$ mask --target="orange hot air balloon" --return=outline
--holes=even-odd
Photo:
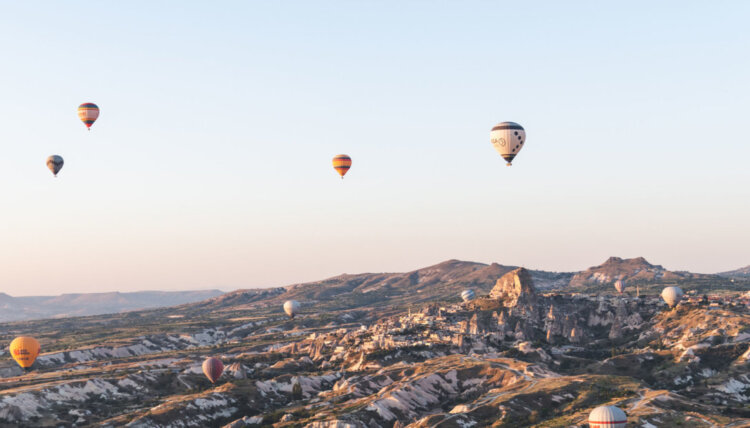
[[[14,360],[23,368],[27,370],[32,366],[40,351],[40,346],[37,340],[31,337],[22,336],[14,339],[9,346],[10,353]]]
[[[218,358],[212,357],[208,357],[204,362],[202,366],[203,371],[207,378],[214,384],[219,378],[223,372],[224,368],[223,363]]]
[[[332,163],[333,161],[333,166],[335,170],[339,173],[343,180],[345,174],[347,173],[351,166],[352,162],[351,158],[347,155],[341,154],[334,157]]]
[[[99,109],[97,105],[93,103],[82,103],[78,108],[78,115],[80,119],[86,126],[90,132],[90,128],[94,123],[97,119],[99,115]]]

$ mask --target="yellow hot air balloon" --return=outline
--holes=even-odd
[[[12,357],[22,368],[29,369],[33,364],[40,352],[40,346],[38,341],[31,337],[22,336],[14,339],[11,343],[9,349]]]
[[[333,161],[333,166],[335,170],[339,173],[343,180],[345,174],[347,173],[351,166],[352,162],[351,158],[347,155],[341,154],[334,157],[332,163]]]
[[[85,125],[90,132],[90,128],[94,123],[98,117],[100,111],[97,105],[93,103],[82,103],[78,108],[78,114],[79,118]]]

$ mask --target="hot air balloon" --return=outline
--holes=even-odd
[[[335,156],[332,161],[334,169],[339,173],[342,179],[349,169],[350,169],[352,162],[351,158],[348,155],[342,154]]]
[[[202,368],[204,373],[209,380],[213,383],[217,381],[223,372],[224,368],[222,361],[217,358],[213,357],[208,357],[203,363]]]
[[[80,119],[86,126],[90,132],[90,128],[97,119],[99,115],[99,109],[97,105],[93,103],[82,103],[78,108],[78,115]]]
[[[622,410],[615,406],[601,406],[594,409],[589,416],[589,428],[625,428],[627,424],[627,416]]]
[[[625,288],[625,284],[623,280],[617,280],[614,284],[615,289],[616,289],[619,294],[623,294]]]
[[[679,287],[671,286],[672,287],[667,287],[662,291],[661,296],[664,301],[671,307],[675,307],[680,301],[683,295],[683,291]]]
[[[526,139],[525,129],[519,124],[512,122],[502,122],[494,126],[491,131],[491,142],[497,151],[507,162],[507,166],[511,166],[511,162],[522,148]]]
[[[57,155],[51,155],[46,160],[46,165],[54,175],[56,177],[59,172],[62,168],[64,164],[64,161],[62,157]]]
[[[472,289],[468,289],[463,291],[462,290],[461,297],[464,302],[468,302],[474,299],[475,297],[475,293]]]
[[[300,303],[295,300],[288,300],[283,304],[283,308],[285,312],[292,320],[299,311],[300,307]]]
[[[40,352],[40,346],[37,340],[31,337],[22,336],[14,339],[9,346],[9,350],[13,358],[20,366],[26,370],[28,370],[33,364]]]

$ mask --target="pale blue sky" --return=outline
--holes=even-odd
[[[7,2],[0,6],[0,205],[0,290],[16,295],[122,290],[261,287],[318,279],[345,272],[410,270],[451,258],[518,265],[549,270],[580,270],[612,256],[643,256],[670,269],[715,272],[750,264],[750,132],[747,127],[750,102],[750,3],[744,2],[514,2],[186,2],[49,2]],[[496,122],[517,121],[527,129],[527,144],[509,169],[490,145],[489,130]],[[103,112],[89,134],[75,115],[81,102],[96,102]],[[354,165],[342,184],[330,165],[332,155],[351,154]],[[55,180],[43,163],[50,153],[64,156],[66,164]]]

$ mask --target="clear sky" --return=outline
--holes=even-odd
[[[264,287],[318,279],[346,272],[411,270],[452,258],[553,270],[579,270],[601,263],[609,256],[644,257],[669,269],[711,273],[750,264],[750,33],[750,1],[599,2],[395,1],[82,2],[3,2],[0,18],[0,291],[21,295],[120,290]],[[509,169],[488,140],[494,123],[511,120],[527,129],[527,144]],[[89,134],[75,113],[81,102],[97,102],[102,114]],[[353,166],[343,183],[330,165],[337,153],[351,154]],[[66,164],[56,180],[45,167],[46,156],[63,155]]]

